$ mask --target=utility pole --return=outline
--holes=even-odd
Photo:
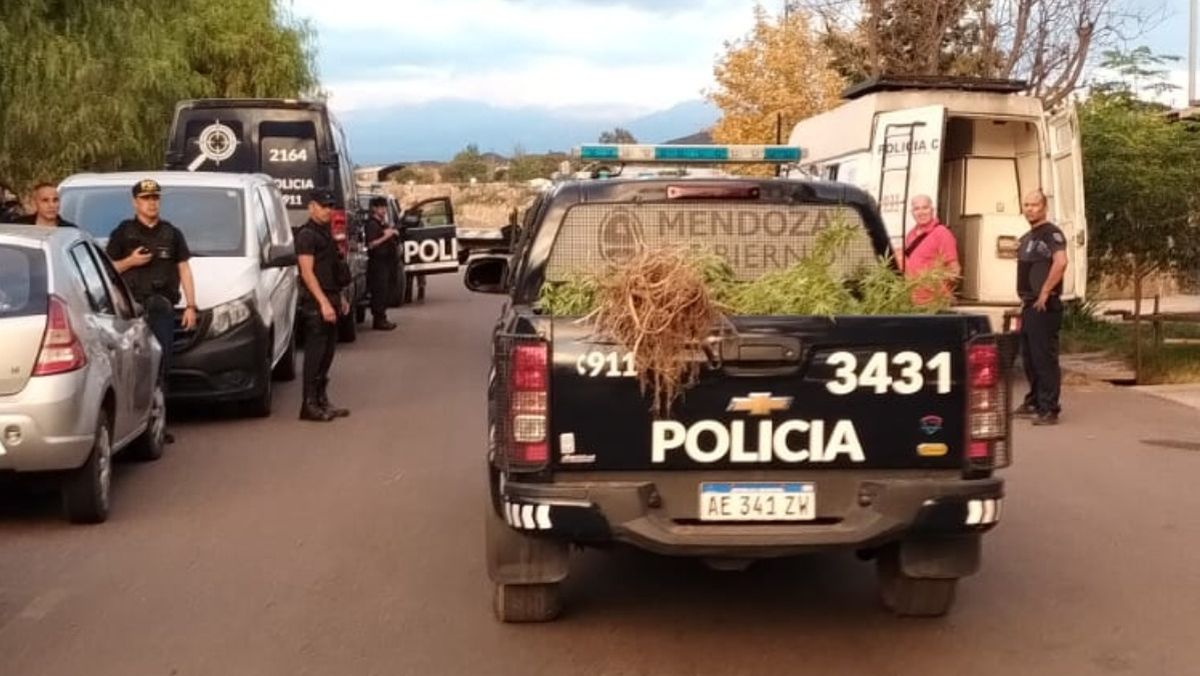
[[[1188,67],[1188,106],[1196,106],[1200,103],[1197,99],[1196,85],[1197,51],[1197,8],[1199,0],[1190,0],[1189,15],[1189,44]]]

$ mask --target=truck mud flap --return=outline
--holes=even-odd
[[[968,576],[978,572],[981,562],[981,541],[979,535],[965,535],[956,537],[911,539],[900,542],[900,566],[905,575],[916,578],[959,578]]]
[[[567,543],[549,538],[522,534],[511,528],[496,512],[489,499],[486,505],[486,553],[489,576],[494,583],[519,585],[556,583],[566,579],[569,569],[569,548]]]

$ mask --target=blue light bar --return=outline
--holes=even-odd
[[[628,163],[791,163],[801,161],[803,150],[797,146],[767,145],[685,145],[583,144],[574,153],[583,161],[616,161]]]

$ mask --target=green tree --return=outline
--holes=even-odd
[[[617,127],[612,130],[602,132],[599,137],[598,142],[606,144],[636,144],[638,142],[634,135],[627,129],[621,127]]]
[[[106,0],[102,2],[63,2],[59,0],[24,0],[6,5],[0,19],[0,185],[18,191],[39,180],[53,180],[78,171],[160,167],[173,106],[179,99],[209,96],[297,97],[316,88],[311,29],[284,12],[274,0]]]
[[[1112,57],[1126,60],[1128,66],[1123,72],[1117,68],[1117,80],[1099,83],[1080,112],[1088,222],[1090,232],[1089,255],[1091,268],[1097,273],[1111,275],[1132,285],[1135,298],[1135,361],[1140,370],[1141,300],[1144,282],[1149,276],[1161,273],[1177,273],[1200,265],[1200,230],[1197,194],[1200,188],[1200,129],[1188,122],[1171,122],[1153,105],[1137,96],[1139,90],[1151,92],[1162,75],[1148,72],[1150,51],[1143,50]]]
[[[469,144],[462,151],[458,152],[447,166],[443,172],[443,177],[452,182],[464,183],[474,179],[481,181],[487,180],[492,171],[476,144]]]
[[[537,154],[527,154],[519,145],[514,151],[514,155],[510,165],[507,180],[514,182],[525,182],[540,178],[549,179],[559,168],[561,162],[568,159],[566,155],[559,153]]]

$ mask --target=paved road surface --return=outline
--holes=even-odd
[[[389,335],[364,331],[358,343],[339,352],[333,396],[354,409],[353,418],[326,426],[295,422],[298,386],[282,387],[275,417],[260,421],[206,413],[175,424],[179,441],[159,464],[118,467],[113,519],[102,527],[71,527],[58,520],[53,499],[25,496],[0,499],[0,675],[99,675],[620,674],[1200,674],[1200,420],[1192,409],[1124,390],[1070,391],[1064,425],[1055,429],[1020,428],[1003,524],[985,543],[985,570],[960,586],[959,607],[945,620],[897,621],[876,608],[873,569],[846,555],[771,562],[741,574],[711,572],[694,563],[620,551],[578,555],[567,590],[572,612],[556,625],[504,626],[493,622],[481,552],[482,456],[486,334],[500,304],[495,298],[471,297],[448,278],[431,284],[429,304],[397,313],[403,328]]]

